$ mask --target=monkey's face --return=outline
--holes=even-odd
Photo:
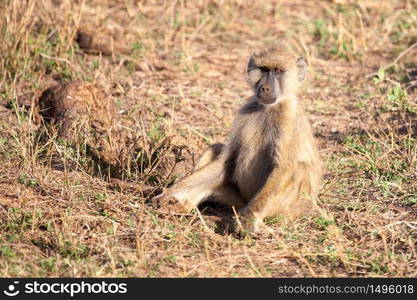
[[[269,59],[270,60],[265,59],[264,53],[251,58],[249,61],[247,70],[248,72],[248,81],[255,93],[258,102],[265,105],[271,105],[279,102],[287,96],[295,93],[298,88],[299,84],[305,77],[306,65],[303,58],[294,59],[293,57],[271,57],[275,60]],[[256,59],[260,60],[259,57],[260,55],[262,64],[257,63]],[[267,58],[272,58],[267,56],[266,57]]]
[[[260,75],[260,79],[256,83],[254,88],[259,102],[263,104],[274,104],[281,95],[282,91],[281,82],[283,78],[284,72],[283,70],[278,68],[270,69],[264,67],[260,67],[262,68],[258,68]]]
[[[285,93],[285,88],[284,84],[287,73],[282,67],[274,66],[269,67],[265,66],[260,66],[256,64],[253,58],[251,58],[248,65],[248,82],[252,87],[259,103],[266,105],[270,105],[275,103],[279,101],[280,97]]]

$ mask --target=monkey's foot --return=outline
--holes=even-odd
[[[256,236],[264,231],[265,227],[265,225],[263,222],[262,218],[257,217],[256,215],[250,212],[244,211],[238,212],[238,216],[235,220],[235,228],[237,232],[243,235],[247,235]]]
[[[172,194],[168,192],[165,192],[153,198],[150,203],[153,208],[163,213],[172,214],[188,214],[191,210],[193,208],[191,208],[183,202],[175,198]]]

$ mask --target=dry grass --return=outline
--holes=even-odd
[[[0,4],[0,32],[2,39],[0,46],[0,276],[64,276],[68,277],[105,276],[173,277],[390,276],[417,277],[417,111],[416,96],[417,74],[417,2],[413,0],[391,1],[354,1],[344,0],[322,1],[124,1],[120,0],[68,1],[4,0]],[[235,112],[250,92],[245,84],[244,67],[251,52],[271,44],[284,34],[308,60],[310,67],[309,79],[302,92],[303,103],[308,109],[326,167],[324,184],[319,202],[320,214],[291,224],[283,224],[278,220],[270,220],[271,235],[256,239],[239,239],[199,220],[199,215],[183,216],[160,215],[146,204],[147,196],[191,169],[194,159],[208,143],[224,139]],[[125,130],[134,133],[142,146],[126,165],[121,180],[112,180],[90,160],[82,145],[67,145],[55,136],[41,137],[42,126],[33,122],[33,104],[43,90],[57,83],[72,80],[83,80],[98,84],[111,96],[126,123]]]

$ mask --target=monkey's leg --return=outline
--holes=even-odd
[[[192,209],[197,207],[200,202],[215,193],[216,189],[223,184],[224,178],[224,160],[218,159],[197,170],[187,177],[175,184],[164,193],[161,195],[153,199],[163,203],[166,202],[172,202],[172,199],[181,207],[183,212],[188,212]]]
[[[313,212],[317,208],[313,205],[316,204],[319,185],[319,178],[317,175],[317,170],[301,162],[295,174],[295,179],[292,185],[294,187],[288,190],[288,195],[279,200],[281,205],[275,207],[275,209],[270,212],[268,216],[280,214],[287,217],[290,221],[296,219],[304,214]]]
[[[211,145],[203,152],[196,164],[194,168],[194,171],[196,171],[207,165],[218,158],[224,147],[224,144],[218,143]]]

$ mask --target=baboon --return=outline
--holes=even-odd
[[[238,216],[237,222],[241,231],[257,233],[262,227],[264,219],[279,216],[293,220],[301,216],[313,208],[314,199],[317,195],[321,176],[321,165],[309,122],[296,96],[299,85],[304,80],[306,72],[306,63],[302,57],[296,58],[283,42],[260,53],[251,55],[247,68],[248,82],[253,89],[254,93],[237,113],[227,143],[212,145],[201,157],[191,174],[178,182],[154,199],[159,206],[174,202],[182,210],[189,211],[209,197],[221,203],[236,207]]]

